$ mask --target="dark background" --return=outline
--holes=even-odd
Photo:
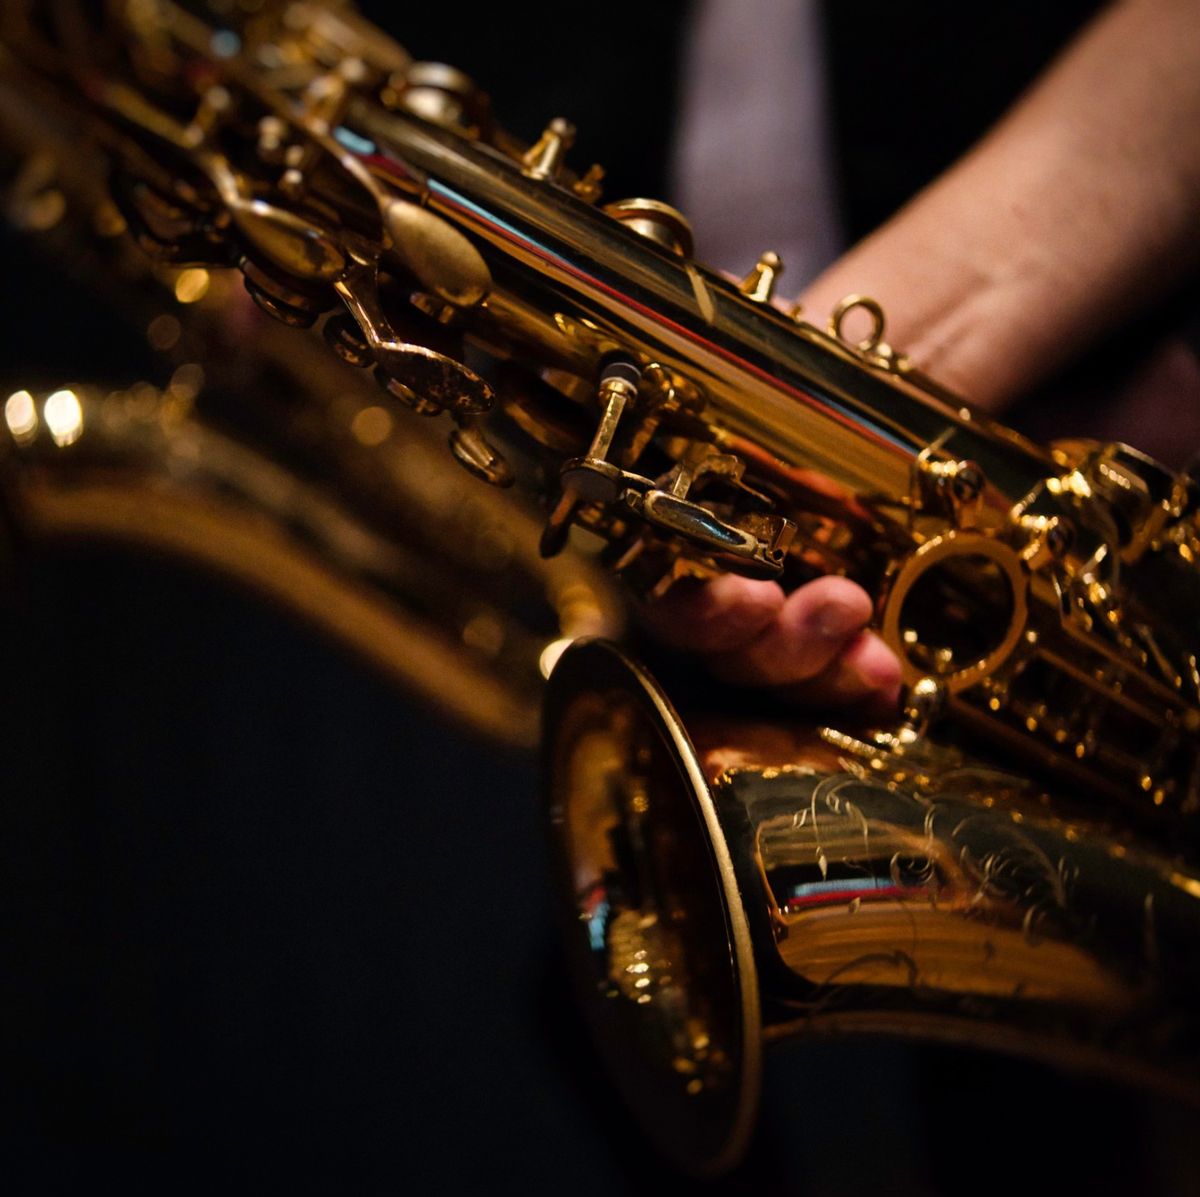
[[[238,592],[169,563],[96,547],[50,553],[16,539],[5,557],[0,705],[0,908],[4,920],[0,999],[0,1159],[19,1192],[83,1192],[154,1183],[166,1190],[486,1191],[649,1193],[668,1181],[613,1103],[576,1023],[554,946],[531,762],[472,742],[329,645]],[[788,1048],[770,1064],[761,1131],[743,1171],[719,1189],[820,1194],[1025,1190],[1188,1192],[1188,1111],[1096,1083],[967,1053],[847,1044]],[[852,229],[867,230],[966,146],[1079,22],[1084,6],[999,6],[965,24],[957,5],[830,7],[843,191]],[[529,139],[559,112],[580,125],[577,163],[605,162],[610,196],[664,193],[683,4],[664,3],[636,13],[528,3],[470,17],[452,6],[394,17],[390,4],[365,5],[419,56],[447,58],[495,93],[501,120]],[[122,321],[77,292],[27,242],[3,232],[4,382],[95,378],[122,384],[156,369]]]

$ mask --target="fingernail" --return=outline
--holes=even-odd
[[[811,625],[819,635],[827,639],[841,639],[861,629],[862,622],[852,609],[841,603],[831,602],[817,608],[811,620]]]
[[[885,695],[896,694],[897,700],[900,683],[900,671],[895,661],[887,658],[879,660],[858,663],[855,668],[856,674],[866,686]]]

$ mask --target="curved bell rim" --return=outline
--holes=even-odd
[[[650,675],[607,641],[580,640],[563,654],[549,681],[544,710],[545,801],[549,818],[553,878],[567,912],[567,953],[587,1024],[616,1086],[661,1152],[688,1172],[703,1176],[723,1173],[741,1158],[753,1127],[761,1088],[762,1037],[757,974],[744,907],[729,850],[696,752],[672,705]]]
[[[588,640],[567,650],[550,680],[544,712],[544,770],[554,872],[578,994],[608,1072],[658,1150],[689,1172],[713,1176],[737,1164],[758,1104],[762,1047],[794,1035],[885,1038],[963,1044],[1039,1059],[1195,1103],[1200,1102],[1200,1047],[1194,1013],[1200,978],[1192,947],[1200,936],[1200,871],[1178,843],[1107,823],[1084,794],[1050,795],[1028,779],[964,758],[943,744],[921,742],[876,771],[849,760],[851,737],[798,726],[698,721],[692,739],[654,679],[612,645]]]

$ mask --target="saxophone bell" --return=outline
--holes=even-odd
[[[761,1046],[758,989],[750,929],[721,821],[687,733],[665,696],[645,671],[602,641],[569,648],[551,676],[546,698],[543,758],[554,876],[566,925],[566,943],[583,1011],[620,1092],[659,1149],[678,1166],[701,1175],[717,1174],[734,1165],[746,1146],[757,1108]]]
[[[144,311],[147,276],[166,281],[188,316],[168,312],[158,350],[178,345],[219,390],[255,398],[171,421],[128,419],[125,399],[83,394],[80,437],[70,403],[14,391],[0,480],[35,527],[142,537],[143,496],[191,481],[212,535],[249,520],[306,570],[294,586],[247,540],[236,562],[214,549],[213,564],[242,570],[368,650],[414,606],[472,654],[454,687],[443,654],[414,654],[390,638],[394,670],[426,676],[432,701],[460,704],[477,727],[525,743],[533,729],[531,696],[568,640],[619,628],[597,561],[653,599],[681,580],[733,571],[793,588],[822,573],[850,577],[873,597],[876,628],[902,662],[909,708],[890,728],[685,725],[647,673],[597,641],[566,651],[550,682],[545,728],[548,807],[581,994],[623,1091],[663,1150],[683,1166],[711,1175],[736,1161],[752,1126],[762,1044],[789,1034],[886,1034],[977,1042],[1064,1059],[1189,1091],[1195,1089],[1200,762],[1200,487],[1121,444],[1035,444],[970,408],[887,343],[881,306],[850,295],[820,327],[772,304],[780,258],[766,251],[738,286],[695,260],[685,218],[652,199],[598,203],[601,172],[569,167],[573,128],[560,118],[526,146],[493,122],[486,99],[456,70],[415,62],[343,3],[110,3],[100,12],[63,0],[50,21],[24,0],[0,14],[0,122],[63,160],[61,191],[92,204],[128,283],[116,301]],[[237,276],[270,322],[243,321],[270,369],[244,371],[219,319]],[[40,169],[23,172],[28,227],[60,218],[60,181]],[[112,506],[78,500],[115,463],[124,463],[124,499]],[[314,580],[331,566],[360,603],[314,601]],[[480,672],[518,683],[507,720]],[[200,545],[160,512],[157,536],[197,555]],[[534,513],[498,490],[510,482],[543,500]],[[125,228],[156,265],[130,268]],[[483,578],[504,604],[463,601]],[[101,175],[116,178],[114,201],[96,198]],[[489,566],[474,549],[500,528]]]
[[[873,1036],[974,1044],[1109,1075],[1200,1103],[1194,1011],[1200,980],[1191,949],[1200,933],[1200,873],[1047,795],[1027,779],[975,764],[919,735],[870,743],[827,728],[788,728],[710,721],[691,734],[651,675],[610,644],[594,641],[571,647],[550,679],[545,708],[544,755],[551,851],[576,989],[590,1028],[621,1094],[660,1150],[688,1172],[710,1176],[732,1167],[744,1151],[757,1109],[763,1047],[790,1037]]]

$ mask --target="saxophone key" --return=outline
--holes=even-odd
[[[453,430],[450,436],[450,445],[453,456],[470,474],[494,486],[508,487],[514,484],[515,476],[510,466],[499,452],[486,438],[477,418],[466,417],[460,419],[459,426]]]
[[[745,277],[739,285],[740,292],[755,303],[771,304],[779,276],[783,273],[784,265],[779,255],[773,251],[766,251],[759,258],[755,266]]]

